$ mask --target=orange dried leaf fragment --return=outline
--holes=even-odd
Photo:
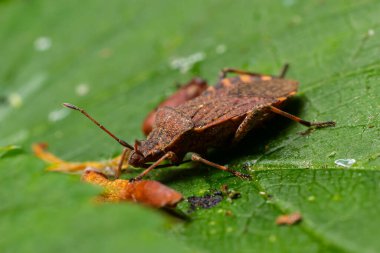
[[[293,213],[285,215],[281,215],[277,217],[276,222],[277,225],[293,225],[298,223],[301,222],[302,218],[301,214],[298,212],[294,212],[296,213]]]
[[[87,168],[98,169],[106,174],[107,168],[116,168],[119,162],[121,156],[118,156],[110,160],[102,162],[93,161],[79,162],[68,162],[61,159],[51,153],[46,151],[47,144],[43,143],[37,143],[32,145],[32,148],[36,156],[42,160],[50,164],[48,170],[52,171],[67,172],[79,172],[83,171]],[[128,166],[128,164],[124,163],[125,164],[122,169],[126,169]]]
[[[156,181],[151,180],[131,181],[121,179],[109,180],[104,174],[93,171],[85,171],[82,177],[83,181],[96,185],[102,186],[104,189],[101,199],[103,201],[117,202],[124,201],[132,201],[158,208],[165,207],[174,207],[178,202],[182,200],[182,194]]]
[[[148,180],[137,181],[131,182],[127,180],[118,179],[114,180],[109,180],[106,175],[101,172],[105,171],[105,167],[115,168],[118,163],[119,157],[107,162],[68,162],[61,159],[46,150],[47,145],[39,143],[32,146],[33,151],[37,157],[46,162],[51,164],[49,170],[64,172],[83,172],[82,179],[84,181],[92,184],[101,186],[105,191],[99,199],[103,201],[113,202],[130,201],[141,203],[149,206],[158,208],[165,207],[174,207],[183,197],[180,193],[156,181]]]

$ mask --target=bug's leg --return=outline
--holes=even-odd
[[[225,78],[226,78],[228,73],[234,73],[240,75],[247,75],[249,76],[258,77],[264,80],[269,80],[273,78],[273,76],[269,75],[262,74],[253,72],[231,68],[225,68],[221,70],[219,74],[219,79],[221,80]]]
[[[172,152],[168,152],[155,162],[151,165],[145,170],[137,176],[134,178],[132,178],[128,181],[135,181],[140,180],[152,170],[156,168],[163,160],[168,159],[174,159],[174,158],[176,155]]]
[[[122,153],[121,156],[117,157],[119,158],[118,165],[115,171],[115,178],[117,179],[119,178],[123,167],[123,163],[124,163],[126,158],[129,153],[130,155],[131,150],[128,148],[124,148]]]
[[[241,139],[245,137],[248,132],[252,129],[257,122],[258,123],[265,113],[259,112],[253,113],[255,112],[251,112],[249,113],[248,113],[243,121],[239,126],[235,133],[234,137],[232,141],[232,145],[236,145]]]
[[[193,153],[191,157],[192,160],[195,161],[200,162],[215,168],[228,172],[240,178],[245,179],[251,179],[251,176],[247,174],[242,173],[228,168],[228,167],[217,164],[207,160],[201,157],[199,154]]]
[[[275,107],[271,106],[270,105],[270,110],[275,113],[288,118],[301,124],[308,127],[322,128],[325,127],[335,126],[337,124],[333,121],[317,122],[312,122],[306,121],[298,117],[283,111]]]
[[[285,78],[285,77],[287,73],[289,68],[289,64],[287,63],[285,63],[281,69],[280,74],[279,73],[278,78]]]

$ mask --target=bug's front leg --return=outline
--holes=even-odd
[[[177,160],[177,157],[174,152],[169,151],[169,152],[164,155],[159,159],[151,165],[145,170],[137,176],[135,178],[131,178],[129,181],[131,182],[140,180],[145,176],[152,170],[159,166],[160,163],[166,159],[173,160],[173,161]]]
[[[191,157],[192,160],[195,161],[200,162],[202,163],[218,169],[228,172],[240,178],[245,179],[251,179],[251,176],[247,174],[242,173],[228,168],[228,167],[217,164],[207,160],[203,158],[198,154],[197,153],[193,153]]]
[[[117,180],[120,176],[123,166],[124,163],[126,159],[126,157],[128,157],[131,151],[129,148],[124,148],[123,152],[122,153],[119,158],[118,165],[115,171],[115,177]]]

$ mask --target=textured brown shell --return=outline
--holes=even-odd
[[[186,84],[179,89],[173,94],[161,103],[152,111],[148,114],[144,121],[142,125],[142,130],[145,135],[148,135],[152,131],[156,116],[158,108],[166,106],[175,107],[184,103],[200,95],[204,91],[206,90],[208,86],[205,80],[198,78],[193,78]]]

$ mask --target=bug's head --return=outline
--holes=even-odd
[[[128,163],[132,165],[133,166],[138,166],[143,164],[146,162],[146,158],[145,157],[141,151],[141,142],[136,140],[134,145],[134,149],[132,151],[128,160]]]
[[[134,149],[131,153],[131,154],[128,160],[128,164],[130,164],[130,165],[139,167],[141,165],[145,163],[145,158],[142,154],[137,152]]]
[[[157,160],[163,156],[164,152],[160,150],[150,146],[151,142],[147,141],[143,141],[141,142],[136,140],[134,146],[134,148],[127,162],[133,166],[140,166],[148,162],[153,162]]]

